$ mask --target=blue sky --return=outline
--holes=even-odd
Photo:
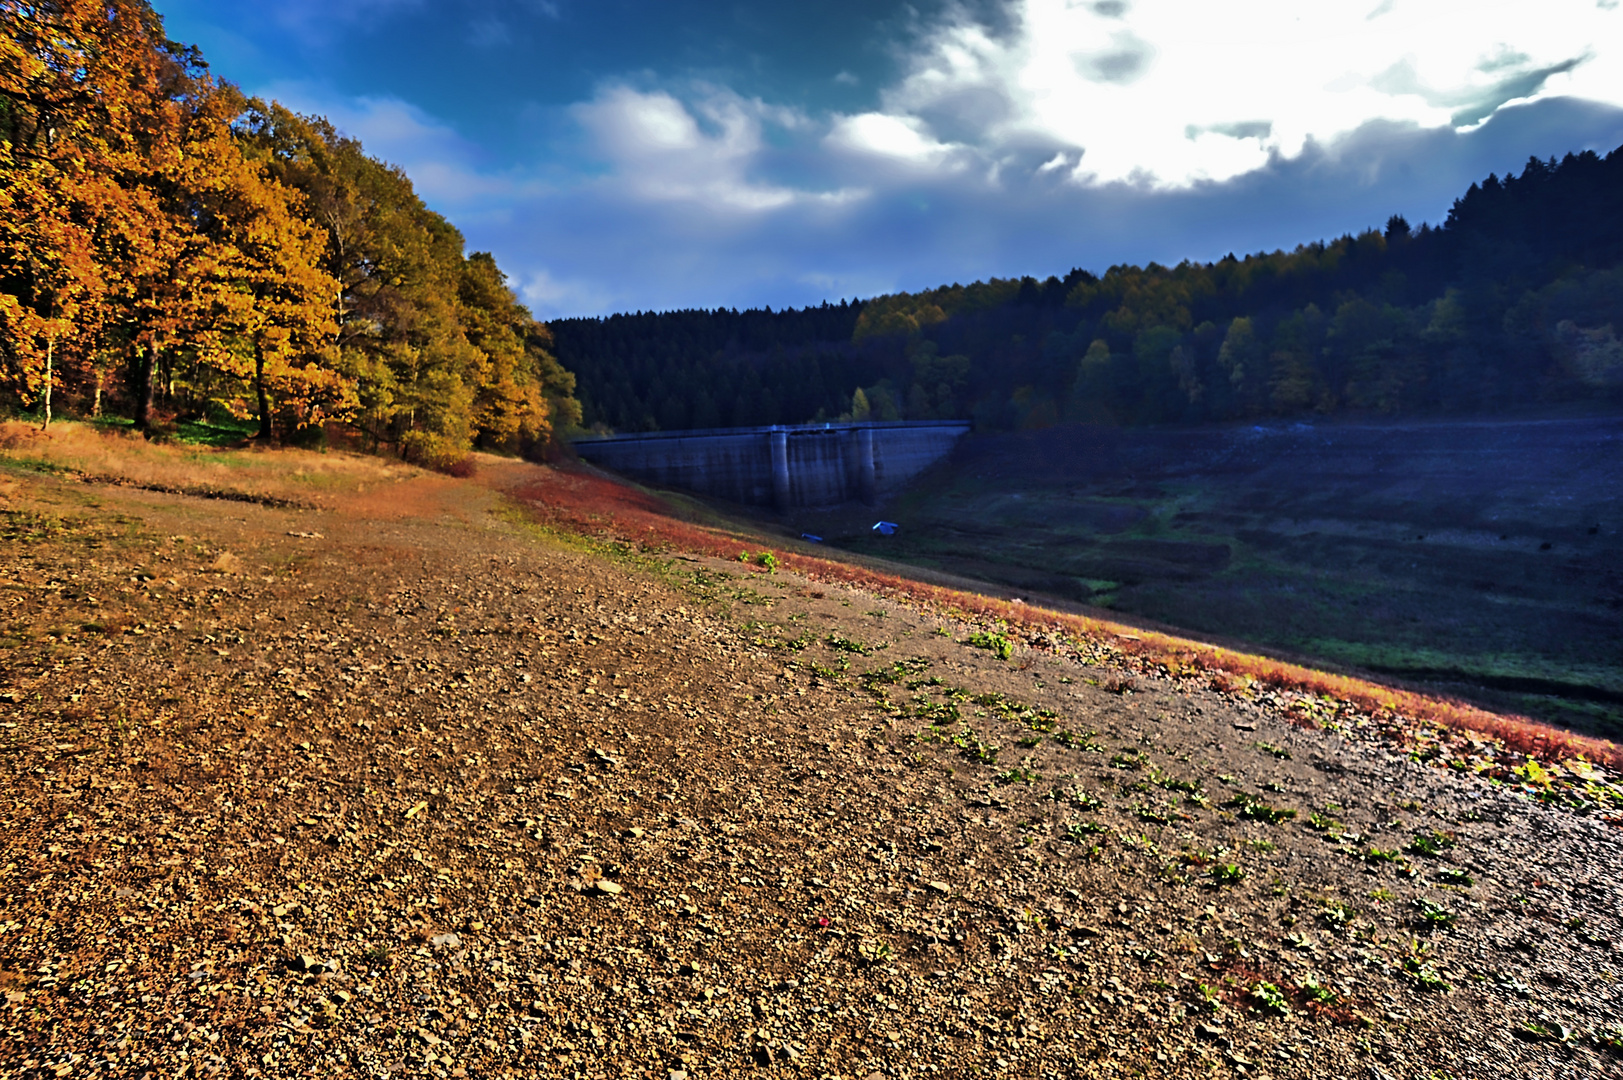
[[[472,250],[492,250],[539,318],[682,307],[795,305],[966,281],[1270,249],[1382,224],[1391,212],[1437,223],[1469,182],[1540,156],[1623,145],[1623,8],[1618,0],[1317,0],[914,0],[725,3],[694,0],[157,0],[172,38],[201,46],[216,75],[303,112],[320,112],[411,175],[424,199],[463,229]]]

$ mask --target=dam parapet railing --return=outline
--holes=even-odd
[[[956,442],[972,428],[968,421],[891,421],[694,430],[577,437],[572,446],[582,459],[652,485],[683,489],[744,504],[778,508],[829,506],[853,500],[873,505],[881,496],[894,492],[949,453]]]

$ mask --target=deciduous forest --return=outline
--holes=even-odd
[[[0,389],[9,407],[30,409],[43,421],[65,406],[87,417],[121,413],[152,434],[187,419],[251,421],[261,439],[305,442],[344,432],[351,440],[434,465],[455,461],[471,447],[508,451],[532,449],[580,418],[572,376],[554,359],[549,331],[522,306],[490,254],[466,254],[459,231],[423,203],[402,170],[377,160],[325,120],[251,98],[211,75],[198,51],[167,39],[161,19],[144,0],[0,0]]]
[[[891,419],[973,418],[982,428],[1019,430],[1071,419],[1116,424],[1183,423],[1354,412],[1368,415],[1493,413],[1543,403],[1623,401],[1623,151],[1602,157],[1591,152],[1528,162],[1520,174],[1473,183],[1437,228],[1392,217],[1382,230],[1211,263],[1111,267],[1102,277],[1077,269],[1062,278],[993,280],[799,311],[687,311],[554,321],[560,360],[578,375],[587,422],[625,431],[812,421],[852,416]]]

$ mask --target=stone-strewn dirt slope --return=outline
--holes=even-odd
[[[0,1076],[990,1076],[1563,1077],[1618,1073],[1620,834],[1608,825],[1286,720],[1288,700],[1244,701],[1197,684],[1108,671],[1109,650],[1080,641],[1017,642],[1008,660],[966,643],[973,629],[944,612],[713,559],[616,560],[530,529],[484,485],[433,478],[406,481],[339,512],[278,509],[31,478],[12,488],[0,550],[1,659]]]

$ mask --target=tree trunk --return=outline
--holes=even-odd
[[[42,398],[42,430],[48,429],[52,416],[51,410],[52,402],[53,365],[54,337],[47,339],[47,351],[44,376],[44,386]]]
[[[141,353],[136,364],[134,423],[136,428],[144,432],[149,430],[152,424],[153,402],[153,377],[156,364],[155,357],[158,347],[154,344]]]
[[[256,349],[255,358],[255,386],[257,398],[259,419],[259,430],[257,438],[268,442],[272,439],[272,426],[269,401],[264,380],[264,358],[262,349]]]

